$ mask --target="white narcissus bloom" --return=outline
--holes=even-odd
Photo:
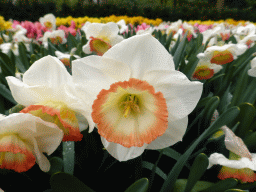
[[[40,117],[44,120],[56,123],[60,129],[62,129],[64,133],[63,141],[81,141],[83,135],[79,132],[86,129],[88,125],[86,121],[87,120],[90,128],[90,132],[93,130],[94,126],[91,116],[91,110],[92,101],[87,100],[83,101],[79,98],[73,84],[71,75],[69,74],[61,61],[55,57],[50,56],[46,56],[33,63],[33,65],[23,74],[23,81],[11,76],[6,77],[9,86],[14,99],[20,104],[26,107],[20,112],[26,113],[30,113],[36,116]],[[90,98],[89,93],[85,94]]]
[[[36,162],[39,166],[41,170],[45,172],[49,171],[50,167],[50,163],[43,153],[44,152],[49,155],[53,153],[57,148],[60,144],[63,137],[63,133],[55,124],[44,121],[41,119],[30,114],[15,113],[0,119],[0,168],[5,169],[9,169],[13,170],[17,172],[24,172],[30,169]]]
[[[87,54],[89,54],[96,51],[97,55],[102,55],[109,49],[113,46],[120,42],[124,39],[122,36],[118,35],[119,29],[117,24],[112,22],[110,22],[106,24],[98,23],[87,23],[85,31],[86,37],[88,40],[87,44],[83,46],[83,51]]]
[[[48,48],[48,38],[50,39],[51,43],[56,44],[64,44],[68,41],[67,40],[65,36],[65,32],[62,30],[55,30],[57,31],[49,32],[50,31],[45,32],[43,37],[41,39],[40,37],[40,42],[41,40],[45,48]]]
[[[0,44],[0,49],[1,49],[3,53],[7,54],[9,51],[10,50],[12,50],[15,55],[18,56],[19,54],[18,44],[13,42],[14,43],[6,43]]]
[[[84,90],[91,89],[94,96],[94,100],[92,117],[97,126],[103,144],[105,148],[112,156],[120,161],[124,161],[135,158],[142,154],[145,149],[161,149],[172,145],[182,140],[186,130],[188,121],[188,115],[195,107],[201,96],[203,84],[197,81],[192,82],[182,73],[175,70],[173,58],[157,39],[149,34],[137,35],[123,41],[111,48],[102,56],[90,56],[73,61],[72,75],[73,80],[82,99],[84,95]]]
[[[55,54],[60,61],[65,65],[70,67],[70,57],[73,56],[78,59],[82,58],[77,55],[74,55],[73,52],[75,51],[73,48],[74,51],[71,50],[71,53],[70,54],[66,53],[63,53],[59,51],[55,51]]]
[[[192,76],[194,79],[203,80],[209,79],[214,76],[214,74],[218,73],[223,67],[220,65],[212,64],[207,60],[203,58],[201,58],[196,67],[194,71]]]
[[[255,58],[251,60],[251,69],[248,70],[248,75],[254,77],[256,77],[256,56]]]
[[[151,34],[154,32],[154,29],[151,27],[148,28],[144,30],[140,30],[136,32],[136,35],[148,34],[146,33]]]
[[[48,29],[51,30],[56,30],[56,17],[52,14],[47,14],[43,17],[40,17],[39,20],[40,23]]]
[[[201,58],[205,58],[209,60],[210,60],[211,63],[219,64],[221,65],[229,63],[238,58],[237,57],[237,56],[242,54],[247,50],[247,46],[242,44],[226,44],[228,45],[218,46],[213,46],[206,49],[204,53],[200,53],[196,56],[200,59]]]
[[[253,35],[249,35],[245,37],[241,40],[238,40],[238,44],[244,44],[248,46],[249,49],[250,47],[254,46],[256,39],[256,35],[255,34]]]
[[[127,32],[125,31],[129,28],[128,27],[126,24],[124,19],[121,20],[116,23],[118,25],[119,29],[119,33],[121,34],[125,32]]]
[[[208,169],[212,167],[213,165],[218,164],[223,166],[219,173],[218,178],[223,180],[229,178],[235,178],[240,180],[243,182],[252,182],[256,181],[256,174],[252,171],[256,171],[256,154],[250,153],[246,146],[242,140],[242,139],[236,136],[226,125],[221,128],[223,132],[224,130],[225,136],[225,144],[226,148],[230,151],[229,158],[230,159],[227,158],[223,155],[218,153],[214,153],[210,155]]]

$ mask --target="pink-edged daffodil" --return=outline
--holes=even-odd
[[[55,57],[50,56],[46,56],[33,63],[33,65],[23,74],[23,81],[11,76],[6,77],[9,86],[14,99],[20,104],[26,107],[20,112],[25,113],[29,113],[39,117],[46,121],[55,123],[64,133],[63,141],[81,141],[83,135],[79,132],[86,129],[89,122],[90,132],[95,127],[91,117],[91,111],[92,100],[90,104],[89,100],[83,101],[79,98],[72,82],[72,78],[61,61]],[[89,93],[86,95],[90,98]]]
[[[43,44],[45,48],[48,48],[48,39],[50,39],[50,42],[57,45],[60,44],[64,44],[68,41],[67,40],[65,36],[65,32],[62,30],[56,30],[51,32],[49,31],[45,32],[43,37],[39,39]]]
[[[161,149],[172,145],[182,140],[186,130],[188,121],[188,114],[192,112],[201,96],[203,84],[196,81],[191,82],[183,73],[175,70],[173,58],[157,39],[148,34],[134,36],[123,41],[111,48],[102,56],[90,56],[73,61],[72,75],[74,82],[82,98],[84,91],[93,87],[94,99],[92,117],[97,126],[103,144],[106,150],[115,158],[120,161],[126,161],[137,157],[142,154],[145,149]]]
[[[56,18],[53,14],[49,13],[51,14],[47,14],[43,17],[40,17],[39,20],[39,22],[49,30],[56,30]]]
[[[226,148],[230,151],[229,155],[229,159],[227,158],[223,155],[218,153],[214,153],[210,155],[209,160],[209,164],[208,169],[212,167],[213,165],[218,164],[223,166],[218,175],[218,178],[223,180],[229,178],[234,178],[238,179],[243,183],[256,181],[256,174],[253,172],[256,171],[256,154],[250,153],[248,149],[244,143],[241,138],[237,137],[227,126],[223,126],[221,129],[225,134],[225,144]]]
[[[236,57],[242,54],[247,50],[247,46],[242,44],[225,44],[227,45],[219,46],[212,46],[207,48],[204,53],[200,53],[196,56],[199,58],[203,58],[204,57],[209,60],[212,63],[221,65],[229,63],[238,58]]]
[[[210,63],[210,61],[206,60],[203,58],[201,58],[198,63],[196,67],[192,76],[193,79],[202,80],[206,80],[211,78],[223,68],[221,65],[218,65]]]
[[[55,54],[60,61],[66,66],[70,67],[70,57],[73,56],[77,59],[80,59],[81,57],[77,55],[74,55],[74,53],[76,50],[76,48],[73,48],[70,53],[71,54],[65,53],[63,53],[59,51],[55,51]]]
[[[102,55],[109,49],[116,44],[120,42],[124,39],[122,36],[118,35],[119,29],[117,24],[112,22],[110,22],[106,24],[98,23],[88,23],[86,24],[86,28],[84,29],[86,36],[88,40],[87,44],[83,46],[83,51],[87,54],[94,52],[101,56]]]
[[[0,116],[0,168],[13,170],[17,172],[23,172],[27,171],[31,168],[37,163],[42,171],[48,172],[50,168],[50,162],[43,153],[47,153],[49,155],[53,153],[61,143],[63,136],[63,131],[58,128],[55,124],[48,122],[44,121],[40,118],[34,116],[30,114],[15,113],[5,117]]]

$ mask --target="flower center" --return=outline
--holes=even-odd
[[[135,95],[131,94],[127,96],[126,97],[125,101],[122,101],[120,105],[123,106],[124,104],[124,114],[123,116],[127,118],[131,112],[136,113],[134,114],[139,113],[140,113],[140,109],[138,103],[138,97]]]
[[[214,51],[212,59],[211,60],[210,59],[211,63],[222,64],[220,65],[232,62],[234,59],[232,53],[227,50],[223,51]]]
[[[45,27],[49,29],[53,28],[52,27],[52,23],[49,21],[45,21],[47,22],[44,22]]]
[[[139,147],[143,146],[145,143],[149,144],[158,137],[164,134],[168,126],[168,113],[166,101],[161,92],[156,93],[153,86],[144,81],[132,78],[129,81],[119,82],[112,84],[109,90],[102,90],[98,95],[92,107],[93,110],[92,115],[93,120],[97,125],[99,134],[107,140],[107,141],[121,144],[125,147],[130,147],[134,146]]]
[[[55,123],[64,133],[63,141],[81,141],[81,140],[83,136],[80,132],[79,128],[78,119],[76,118],[76,114],[73,110],[69,109],[67,105],[63,102],[59,101],[43,101],[45,102],[38,103],[34,105],[30,105],[19,112],[24,113],[29,113],[35,116],[39,117],[45,121]]]
[[[59,60],[66,66],[69,66],[70,68],[70,59],[68,58],[64,58],[62,59]]]
[[[102,55],[109,49],[111,48],[111,45],[109,43],[109,39],[106,37],[102,37],[98,38],[90,37],[91,39],[89,45],[90,43],[90,50],[95,52],[99,55],[101,56]]]
[[[61,37],[59,36],[54,37],[50,38],[50,40],[52,43],[57,45],[63,42]]]
[[[252,40],[248,40],[247,42],[246,40],[246,45],[247,45],[249,49],[250,47],[253,42]]]
[[[200,80],[207,79],[211,78],[214,74],[214,70],[209,68],[209,67],[204,65],[202,66],[197,67],[194,73],[193,78],[199,79]]]

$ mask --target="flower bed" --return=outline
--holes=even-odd
[[[49,13],[34,23],[27,21],[1,21],[0,84],[0,160],[1,188],[5,191],[16,191],[22,189],[29,191],[44,191],[48,189],[55,191],[100,191],[104,190],[121,191],[217,191],[254,190],[256,178],[255,142],[256,116],[255,102],[256,98],[255,83],[256,27],[252,22],[230,20],[215,22],[188,21],[166,22],[159,20],[151,20],[141,17],[112,16],[104,18],[57,18]]]

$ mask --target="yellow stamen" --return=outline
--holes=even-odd
[[[122,115],[126,118],[127,118],[131,111],[131,108],[134,112],[139,113],[140,113],[140,110],[138,104],[138,98],[134,95],[129,95],[126,100],[126,101],[121,102],[120,106],[121,105],[125,105],[124,107],[125,111],[124,109],[124,115]]]

